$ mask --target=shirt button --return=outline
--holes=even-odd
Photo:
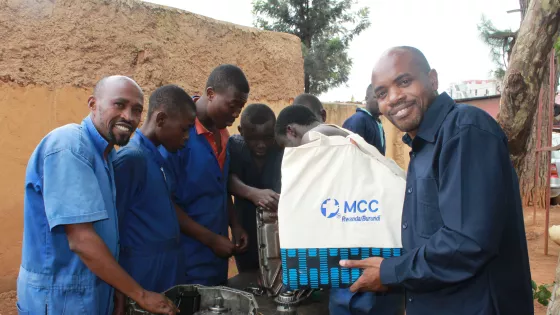
[[[409,297],[408,300],[409,303],[412,303],[413,301],[413,297]]]
[[[413,192],[413,188],[411,187],[410,186],[407,190],[407,193],[410,194]]]
[[[402,228],[405,229],[408,227],[407,221],[406,223],[405,221],[402,225]]]
[[[416,155],[416,153],[414,152],[413,153],[412,151],[411,156],[413,159]]]

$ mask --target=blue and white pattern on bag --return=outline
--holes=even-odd
[[[346,288],[356,281],[362,273],[362,270],[358,268],[343,268],[339,266],[339,261],[348,259],[359,260],[371,257],[382,257],[386,258],[391,257],[401,256],[402,252],[401,248],[311,248],[307,249],[281,249],[281,254],[283,273],[283,284],[292,290],[303,288]]]

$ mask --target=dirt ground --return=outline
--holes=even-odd
[[[537,209],[536,225],[533,225],[533,208],[525,210],[526,233],[528,243],[532,278],[538,285],[543,284],[550,284],[554,282],[555,272],[558,260],[558,255],[560,247],[549,239],[549,246],[548,251],[549,255],[544,256],[544,236],[545,214],[544,209]],[[560,225],[560,206],[552,206],[550,212],[550,225]],[[546,307],[535,302],[535,315],[542,315],[546,314]]]
[[[529,249],[532,277],[537,284],[553,284],[560,246],[549,240],[549,256],[544,256],[544,228],[545,216],[543,208],[537,210],[536,224],[533,224],[533,208],[525,210],[525,214],[526,232]],[[16,295],[15,291],[0,293],[0,315],[18,315],[15,307],[16,299]],[[550,212],[550,225],[560,224],[560,206],[553,206]],[[535,306],[535,315],[546,315],[546,308],[536,303]],[[237,272],[234,261],[230,260],[229,275],[234,276]]]

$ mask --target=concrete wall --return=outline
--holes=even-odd
[[[55,0],[0,0],[0,108],[0,208],[0,292],[14,288],[19,264],[22,228],[23,190],[25,170],[30,154],[43,136],[56,127],[72,122],[79,122],[88,114],[87,99],[95,82],[103,76],[114,74],[128,75],[135,79],[148,94],[160,85],[171,83],[180,85],[190,93],[203,91],[207,77],[213,68],[222,63],[234,63],[245,71],[251,85],[250,102],[263,102],[271,105],[277,112],[289,103],[291,98],[303,92],[303,63],[299,38],[292,35],[262,31],[218,21],[175,9],[135,1],[121,0]]]

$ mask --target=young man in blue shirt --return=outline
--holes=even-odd
[[[129,143],[118,151],[116,159],[114,163],[117,193],[117,208],[119,212],[120,234],[120,264],[140,285],[151,291],[162,292],[179,283],[182,276],[182,257],[180,253],[180,234],[178,220],[171,196],[173,179],[170,171],[166,169],[163,158],[158,150],[160,145],[170,152],[175,152],[183,147],[188,138],[189,129],[194,125],[196,110],[194,102],[183,89],[175,85],[165,85],[155,90],[150,96],[147,117],[142,127],[135,130],[135,135]],[[121,297],[119,302],[125,302]],[[120,307],[125,308],[123,303]]]
[[[243,71],[234,65],[221,65],[212,71],[208,79],[205,92],[196,103],[197,118],[194,125],[189,131],[189,140],[182,149],[175,154],[164,149],[160,150],[174,172],[177,183],[174,192],[174,200],[179,209],[177,212],[182,233],[181,239],[185,272],[182,283],[209,285],[222,285],[227,282],[228,258],[236,253],[245,251],[247,246],[247,235],[237,220],[227,188],[229,175],[229,154],[227,148],[229,134],[226,127],[231,126],[240,113],[248,98],[249,85]],[[234,242],[228,239],[228,225],[231,229]]]
[[[283,151],[276,145],[274,137],[274,127],[276,120],[274,112],[266,104],[251,104],[246,107],[241,115],[238,135],[234,135],[230,137],[228,146],[231,157],[230,170],[229,191],[235,198],[234,208],[241,225],[247,233],[250,241],[247,252],[239,254],[235,256],[238,272],[244,272],[255,271],[259,269],[259,262],[256,219],[257,215],[256,209],[260,206],[269,211],[277,211],[281,182],[281,166]]]
[[[24,231],[22,247],[22,261],[17,284],[18,309],[21,314],[111,314],[113,310],[113,287],[133,299],[143,308],[153,313],[176,314],[175,306],[163,295],[145,290],[125,272],[117,261],[119,253],[118,221],[116,207],[113,162],[116,157],[114,145],[125,146],[139,123],[143,107],[143,94],[141,88],[131,79],[120,75],[100,79],[87,103],[92,113],[80,124],[70,124],[53,130],[40,143],[31,156],[26,172],[24,204]]]
[[[446,93],[438,94],[438,76],[418,49],[410,47],[395,47],[385,53],[375,66],[372,76],[372,83],[381,111],[397,128],[406,133],[403,139],[411,148],[411,159],[407,174],[407,185],[402,218],[402,239],[404,252],[402,256],[384,259],[375,257],[360,261],[341,261],[343,267],[364,268],[364,273],[351,287],[352,291],[383,291],[394,287],[406,289],[406,315],[449,314],[520,314],[534,314],[529,263],[522,207],[517,176],[510,160],[507,137],[496,121],[484,111],[473,106],[455,103]]]
[[[380,114],[378,104],[373,93],[373,89],[370,83],[366,91],[366,108],[357,108],[356,113],[354,114],[345,121],[342,127],[358,134],[367,142],[378,149],[381,154],[385,155],[385,136],[382,124],[379,118]]]

